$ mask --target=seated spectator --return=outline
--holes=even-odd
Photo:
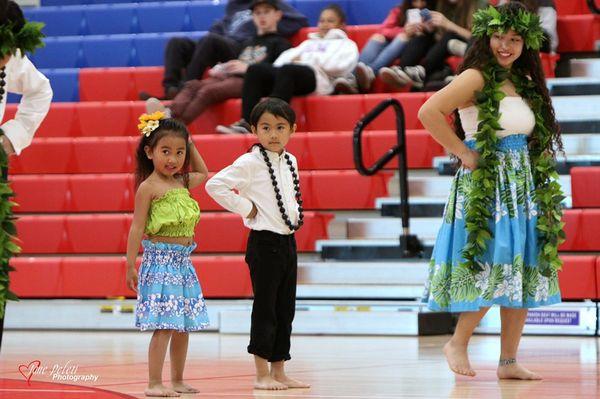
[[[246,41],[256,36],[257,32],[249,8],[253,0],[228,0],[224,18],[217,22],[209,29],[209,33],[203,37],[196,43],[190,39],[181,37],[169,40],[165,50],[165,67],[163,80],[164,94],[163,99],[173,99],[187,81],[201,78],[208,67],[234,59],[238,57]],[[303,27],[308,26],[308,20],[301,14],[287,3],[281,0],[279,6],[283,15],[278,25],[277,31],[284,37],[290,37]],[[146,100],[153,96],[145,92],[141,92],[139,96],[141,100]]]
[[[176,95],[171,104],[166,110],[163,104],[156,98],[147,99],[146,107],[149,114],[159,110],[165,110],[169,116],[178,119],[188,124],[201,115],[208,106],[232,98],[238,98],[242,96],[243,77],[249,65],[261,62],[272,64],[283,51],[291,47],[290,42],[276,32],[278,22],[282,16],[279,0],[254,0],[250,8],[258,35],[248,41],[237,59],[218,64],[209,71],[210,78],[202,79],[195,79],[186,82],[182,90]]]
[[[380,27],[379,32],[373,35],[362,49],[357,67],[352,74],[347,77],[338,79],[335,85],[335,92],[349,94],[369,92],[376,76],[383,67],[389,66],[400,57],[406,43],[414,36],[422,35],[425,27],[424,23],[431,18],[426,0],[408,0],[392,9]]]
[[[333,81],[337,78],[350,74],[356,66],[359,54],[356,43],[348,38],[344,30],[346,17],[344,12],[338,5],[332,4],[324,8],[320,15],[317,32],[310,33],[307,39],[298,46],[290,49],[281,54],[274,64],[261,63],[252,65],[248,68],[245,76],[242,97],[242,119],[230,126],[218,126],[217,131],[224,133],[250,133],[250,128],[247,122],[254,107],[263,97],[275,97],[289,102],[293,96],[301,96],[311,94],[327,95],[333,93]]]
[[[484,0],[440,0],[435,11],[431,12],[432,19],[426,23],[426,28],[423,35],[416,36],[409,40],[404,49],[399,66],[382,68],[380,75],[386,84],[396,87],[402,87],[409,84],[416,88],[422,88],[431,74],[443,68],[445,64],[445,60],[451,53],[448,49],[449,42],[454,39],[466,44],[471,37],[472,16],[477,9],[486,7],[488,2]]]

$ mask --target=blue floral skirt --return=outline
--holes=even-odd
[[[472,183],[471,172],[460,167],[453,180],[450,195],[444,211],[443,222],[437,237],[432,256],[423,300],[431,310],[455,312],[473,311],[496,304],[504,307],[525,308],[543,306],[561,302],[556,272],[550,277],[541,276],[537,265],[538,251],[536,222],[538,210],[534,195],[535,188],[527,146],[527,135],[519,134],[501,138],[497,152],[500,163],[496,183],[496,193],[492,213],[492,218],[489,222],[493,238],[487,242],[487,251],[479,263],[483,270],[475,273],[460,265],[464,261],[462,250],[468,240],[464,217],[465,211],[468,207]],[[474,139],[465,142],[470,148],[474,148]]]
[[[141,265],[139,271],[138,292],[136,310],[136,326],[143,330],[170,329],[182,332],[201,330],[209,325],[207,311],[201,288],[194,268],[190,259],[190,254],[196,247],[195,243],[189,246],[164,243],[154,243],[145,239],[142,243],[144,251]]]

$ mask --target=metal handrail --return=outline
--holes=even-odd
[[[398,157],[398,170],[400,193],[400,211],[403,233],[400,237],[400,243],[404,256],[408,256],[412,257],[417,256],[422,252],[423,246],[416,236],[410,234],[409,222],[410,214],[408,199],[409,195],[408,190],[408,184],[406,152],[406,142],[405,119],[403,108],[398,100],[391,98],[381,102],[361,119],[357,123],[354,129],[353,138],[353,150],[355,167],[361,175],[368,176],[374,175],[383,168],[396,156]],[[397,145],[390,149],[378,160],[371,167],[366,167],[363,160],[362,138],[362,134],[365,128],[389,107],[393,107],[395,114],[397,138]]]
[[[596,4],[596,0],[587,0],[587,4],[592,13],[599,14],[600,14],[600,7]]]

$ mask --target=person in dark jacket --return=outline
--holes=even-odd
[[[165,51],[165,68],[163,80],[164,94],[163,99],[173,99],[187,81],[201,78],[207,68],[234,59],[238,57],[246,41],[253,38],[257,35],[257,30],[252,18],[251,6],[254,0],[229,0],[225,10],[225,16],[211,27],[208,33],[197,42],[187,38],[172,38],[167,44]],[[303,27],[308,26],[308,19],[285,1],[279,0],[279,7],[283,15],[277,26],[278,33],[285,37],[290,37]],[[146,100],[153,96],[149,93],[140,92],[140,100]]]

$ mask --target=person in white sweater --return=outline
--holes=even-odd
[[[218,126],[217,131],[224,133],[250,133],[250,127],[247,122],[254,107],[264,97],[274,97],[289,102],[293,96],[300,96],[312,94],[323,95],[331,94],[334,88],[333,81],[337,78],[346,76],[352,72],[357,65],[359,53],[356,43],[350,39],[344,31],[346,17],[342,9],[336,5],[329,5],[322,10],[319,21],[317,31],[309,34],[307,39],[298,46],[283,52],[272,65],[263,63],[251,65],[246,71],[242,96],[242,119],[230,126]]]

